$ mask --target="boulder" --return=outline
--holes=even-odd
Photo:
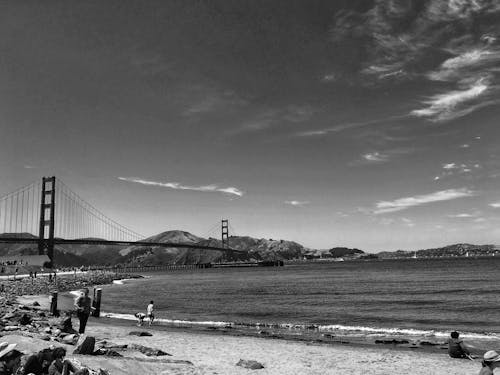
[[[74,345],[78,340],[78,336],[74,334],[70,334],[65,336],[64,336],[61,341],[62,342],[69,345]]]
[[[246,360],[240,359],[236,366],[238,366],[249,369],[254,370],[259,369],[263,369],[264,367],[261,363],[254,360]]]
[[[75,350],[74,349],[73,354],[79,354],[90,355],[94,354],[95,341],[95,337],[82,335],[77,342]]]
[[[72,325],[71,316],[65,316],[58,325],[58,328],[63,332],[71,333],[75,333],[76,332],[73,328]]]
[[[23,325],[27,325],[31,323],[32,322],[32,318],[26,314],[23,314],[19,320],[19,324]]]
[[[400,344],[409,344],[409,340],[387,339],[380,340],[378,339],[374,341],[377,344],[391,344],[395,345]]]
[[[136,350],[150,357],[155,356],[164,356],[166,355],[171,356],[171,354],[164,352],[161,350],[152,348],[137,344],[130,344],[128,347],[129,349]]]
[[[92,354],[97,355],[103,355],[117,357],[123,357],[121,354],[114,350],[110,349],[103,348],[99,348]]]
[[[130,335],[141,336],[153,336],[150,332],[144,331],[132,331],[128,334]]]
[[[8,325],[3,328],[4,331],[15,331],[20,329],[20,327],[16,325],[15,326],[13,325]]]
[[[17,315],[12,312],[8,312],[10,313],[6,313],[2,318],[3,320],[7,320],[12,319],[16,317],[16,316]]]

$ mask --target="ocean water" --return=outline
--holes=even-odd
[[[188,322],[201,325],[263,327],[290,329],[297,333],[309,331],[371,335],[413,335],[446,337],[452,329],[471,339],[500,338],[500,258],[456,258],[451,259],[421,259],[287,264],[283,267],[234,268],[168,272],[159,274],[149,274],[146,279],[127,280],[122,283],[104,287],[101,310],[116,317],[131,318],[136,312],[144,311],[150,300],[154,300],[156,313],[161,322],[182,324]]]

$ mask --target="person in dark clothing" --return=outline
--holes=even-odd
[[[49,366],[53,360],[53,350],[49,348],[40,351],[27,357],[27,358],[23,365],[17,371],[16,375],[30,375],[28,374],[40,375],[47,374]]]
[[[467,348],[463,342],[459,337],[459,333],[455,331],[451,332],[451,336],[448,340],[448,353],[450,357],[455,358],[471,358],[471,356],[470,352]]]
[[[74,304],[76,308],[77,316],[79,319],[80,324],[79,327],[79,334],[83,334],[85,331],[86,324],[91,311],[91,300],[89,296],[89,288],[85,288],[80,296],[76,298]]]
[[[0,342],[0,375],[12,375],[18,368],[20,364],[23,353],[15,349],[17,344],[8,344],[8,342]]]
[[[74,373],[74,375],[89,375],[89,370],[85,368],[78,369],[68,360],[64,358],[66,354],[66,349],[59,347],[54,350],[53,355],[54,359],[49,367],[48,374],[51,375],[69,375],[70,373]]]

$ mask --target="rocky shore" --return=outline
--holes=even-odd
[[[133,356],[138,353],[146,357],[158,357],[169,356],[169,354],[159,349],[135,344],[126,345],[126,344],[117,345],[107,340],[98,340],[94,337],[89,335],[79,335],[73,327],[72,320],[72,311],[61,311],[59,316],[53,316],[47,311],[46,300],[41,303],[36,299],[45,298],[52,291],[63,292],[92,286],[112,283],[117,277],[114,273],[100,273],[68,275],[53,278],[44,277],[30,278],[19,278],[15,280],[3,280],[0,285],[0,334],[2,341],[17,344],[19,349],[28,355],[49,347],[63,346],[67,351],[69,356],[74,354],[81,358],[69,357],[77,366],[87,368],[90,374],[112,374],[107,368],[94,368],[87,366],[85,362],[97,363],[91,360],[87,361],[84,356],[97,356],[118,357]],[[153,334],[143,331],[130,332],[140,336]],[[130,278],[138,276],[120,275],[120,278]],[[26,298],[36,294],[38,298]]]

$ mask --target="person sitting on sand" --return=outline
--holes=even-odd
[[[469,358],[470,360],[471,355],[469,351],[463,342],[459,337],[459,333],[455,331],[454,331],[452,332],[451,333],[451,337],[448,341],[448,353],[450,357],[455,358]]]
[[[21,361],[21,366],[17,369],[16,375],[31,375],[29,374],[39,375],[48,374],[48,369],[53,360],[53,348],[47,348],[42,350],[37,353],[32,354],[24,358],[26,359]]]
[[[17,344],[10,344],[7,342],[0,342],[0,375],[9,375],[14,374],[17,370],[20,364],[23,353],[15,349]]]
[[[68,360],[64,358],[66,354],[66,349],[59,347],[53,350],[53,356],[54,360],[49,367],[48,375],[70,375],[72,372],[75,375],[89,375],[89,370],[86,368],[78,369]]]
[[[149,319],[149,324],[150,326],[153,322],[155,317],[154,314],[154,302],[152,301],[151,300],[149,304],[147,307],[147,316]]]
[[[500,354],[493,350],[490,350],[484,354],[482,364],[482,368],[479,373],[479,375],[493,375],[494,371],[494,369],[500,367]]]
[[[138,313],[135,314],[135,318],[136,317],[138,321],[137,324],[138,326],[142,326],[145,318],[146,316],[146,314],[138,312]]]

